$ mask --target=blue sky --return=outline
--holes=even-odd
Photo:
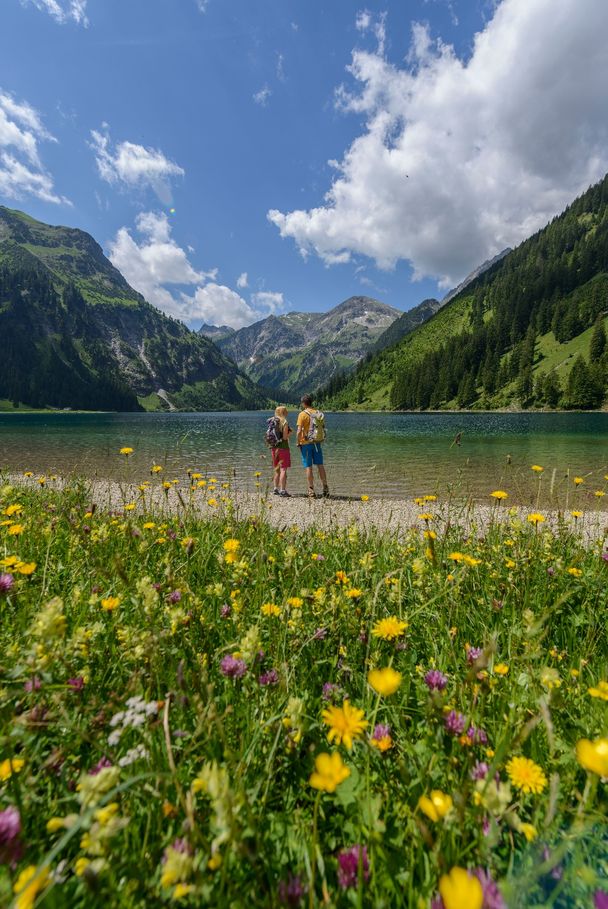
[[[327,310],[352,294],[370,294],[402,310],[429,296],[440,296],[484,259],[525,238],[607,170],[607,112],[602,90],[608,76],[604,39],[608,26],[608,5],[602,0],[395,0],[363,3],[335,0],[2,0],[0,27],[0,203],[23,210],[44,221],[78,226],[92,233],[130,281],[154,303],[196,327],[202,322],[246,324],[275,311]]]

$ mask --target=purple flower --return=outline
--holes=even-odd
[[[180,602],[182,598],[181,590],[176,589],[170,593],[168,598],[170,603],[174,604]]]
[[[470,664],[474,664],[482,654],[482,648],[470,647],[467,651],[466,656],[467,662]]]
[[[14,584],[14,579],[12,575],[8,573],[0,573],[0,594],[6,594],[10,591]]]
[[[480,780],[484,780],[489,772],[489,765],[484,762],[477,761],[470,773],[471,779],[475,781]]]
[[[483,909],[506,909],[505,903],[497,884],[492,878],[490,873],[481,868],[473,869],[473,873],[481,883],[483,894]]]
[[[278,673],[276,669],[271,669],[259,676],[258,681],[261,686],[275,685],[279,682],[279,677]]]
[[[553,567],[548,567],[547,570],[547,575],[551,577],[553,577],[555,574],[555,568]]]
[[[322,640],[326,637],[327,633],[327,629],[325,628],[318,628],[315,632],[313,636],[313,640]]]
[[[333,696],[339,692],[339,686],[335,684],[330,682],[325,682],[322,688],[322,696],[323,700],[331,700]]]
[[[10,806],[0,812],[0,864],[9,864],[13,867],[21,857],[23,849],[20,839],[21,827],[20,815],[18,810],[14,806]]]
[[[372,737],[373,740],[378,741],[391,736],[391,729],[390,725],[384,724],[376,724]]]
[[[41,686],[41,679],[37,676],[33,676],[32,679],[27,680],[24,684],[24,690],[29,693],[35,690],[39,690]]]
[[[353,888],[358,886],[360,866],[365,881],[369,880],[369,865],[367,851],[367,847],[356,844],[348,849],[344,850],[338,854],[338,880],[339,886],[343,889]]]
[[[227,618],[231,613],[231,607],[229,604],[225,604],[221,607],[220,614],[222,618]]]
[[[279,901],[283,904],[291,907],[295,907],[299,906],[307,891],[306,887],[301,881],[299,876],[290,874],[287,879],[280,882],[278,890]]]
[[[325,556],[322,554],[317,554],[314,556],[314,560],[319,561],[323,561],[325,560]]]
[[[466,719],[464,715],[453,710],[451,710],[445,718],[444,723],[446,731],[452,735],[456,736],[461,735],[464,731],[466,723]]]
[[[603,552],[601,556],[602,560],[608,562],[608,550],[607,552]],[[602,895],[601,892],[600,895]]]
[[[101,772],[104,769],[111,767],[112,763],[107,757],[103,756],[95,766],[90,770],[88,775],[94,776]]]
[[[368,638],[367,634],[365,630],[362,630],[360,633],[358,638],[361,643],[366,644],[367,644]]]
[[[482,832],[485,837],[489,836],[491,828],[490,821],[488,817],[487,816],[483,818],[482,828]]]
[[[245,662],[228,654],[220,661],[220,668],[223,675],[227,677],[235,679],[242,678],[247,671],[247,666]]]
[[[597,891],[594,896],[594,905],[595,909],[608,909],[608,892],[602,891]]]
[[[447,685],[447,678],[440,670],[431,670],[425,674],[424,682],[431,691],[435,690],[440,691],[444,690]]]
[[[67,684],[72,690],[78,691],[82,691],[85,685],[84,677],[81,676],[68,679]]]
[[[477,744],[488,745],[488,738],[486,733],[483,729],[470,726],[466,733],[468,737],[473,744]]]
[[[563,873],[563,867],[558,863],[553,866],[549,872],[551,878],[557,881],[561,880]],[[546,844],[542,851],[542,858],[544,862],[549,862],[552,858],[550,850]]]

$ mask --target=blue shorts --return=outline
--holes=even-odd
[[[313,465],[323,465],[323,457],[321,444],[316,442],[313,442],[300,445],[300,450],[303,467],[308,468],[312,467]]]

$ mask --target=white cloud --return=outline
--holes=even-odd
[[[196,0],[196,3],[197,7],[201,13],[205,13],[206,12],[209,1],[210,0]]]
[[[40,10],[46,12],[53,17],[58,24],[65,24],[71,21],[86,27],[88,26],[88,20],[86,14],[86,8],[88,0],[55,0],[21,0],[22,5],[33,4]]]
[[[72,204],[64,197],[60,196],[55,192],[53,178],[45,169],[40,157],[39,144],[44,141],[56,142],[55,138],[44,128],[39,113],[26,102],[16,100],[13,96],[0,90],[0,195],[10,199],[19,199],[26,195],[32,195],[46,202]]]
[[[171,201],[170,178],[184,176],[185,172],[181,167],[167,158],[160,150],[149,148],[127,141],[120,142],[112,149],[108,128],[104,123],[102,131],[92,130],[90,146],[95,153],[97,166],[101,178],[111,184],[122,183],[132,188],[152,187],[162,203],[168,205]]]
[[[237,279],[236,285],[240,289],[245,289],[248,285],[248,272],[242,272]]]
[[[185,252],[171,236],[172,228],[165,213],[145,212],[138,216],[135,227],[141,239],[134,238],[128,228],[121,227],[110,245],[109,258],[131,285],[150,302],[166,313],[189,323],[199,319],[212,324],[224,324],[239,328],[263,318],[283,303],[282,294],[272,293],[253,294],[251,305],[232,289],[218,283],[218,270],[200,271],[194,268]],[[248,276],[243,272],[239,280]]]
[[[367,21],[365,12],[359,14],[360,31],[373,29],[380,45],[377,51],[354,50],[349,70],[356,83],[354,90],[338,89],[336,106],[365,118],[365,128],[344,153],[335,179],[320,206],[307,211],[269,211],[268,216],[284,237],[292,237],[303,254],[314,252],[328,264],[349,261],[354,254],[365,255],[387,270],[403,259],[412,263],[415,277],[433,276],[451,287],[474,267],[507,246],[513,246],[545,224],[577,194],[608,171],[608,110],[605,99],[608,70],[605,36],[608,32],[608,4],[590,0],[501,0],[483,31],[476,35],[470,59],[459,59],[453,48],[432,39],[426,27],[414,26],[410,55],[402,68],[387,62],[382,52],[384,23]]]
[[[255,103],[263,107],[267,105],[268,101],[272,94],[272,92],[268,85],[264,85],[264,87],[257,92],[252,96]]]
[[[370,27],[372,23],[372,16],[369,10],[366,9],[358,12],[356,18],[355,25],[357,29],[362,32],[366,32]]]

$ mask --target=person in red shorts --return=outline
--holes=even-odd
[[[280,422],[280,430],[282,433],[282,440],[278,446],[272,449],[272,459],[274,470],[274,494],[284,497],[290,496],[286,489],[287,481],[287,470],[291,465],[290,449],[288,439],[293,430],[289,425],[287,408],[283,406],[278,406],[275,410],[275,416],[279,418]]]

